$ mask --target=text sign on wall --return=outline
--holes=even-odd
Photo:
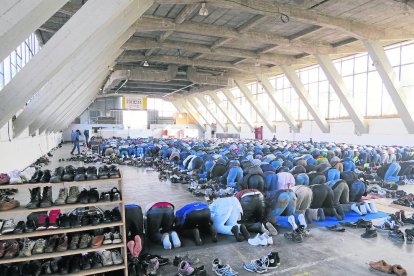
[[[123,109],[128,110],[146,110],[147,108],[147,96],[123,96],[123,100],[122,105],[123,103]]]

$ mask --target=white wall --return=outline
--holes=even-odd
[[[47,153],[61,142],[62,138],[62,134],[60,133],[47,134],[37,135],[33,137],[28,135],[28,129],[17,138],[13,139],[11,127],[10,128],[10,142],[6,124],[6,126],[0,129],[0,151],[2,156],[0,159],[0,172],[8,172],[15,169],[22,170],[31,164],[43,155]]]

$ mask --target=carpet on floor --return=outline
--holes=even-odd
[[[364,216],[362,216],[354,212],[345,212],[345,219],[341,221],[339,221],[334,217],[326,217],[326,221],[318,221],[313,224],[317,227],[321,227],[332,226],[337,224],[340,222],[355,222],[360,219],[371,220],[380,218],[384,218],[388,216],[388,214],[384,212],[371,213]]]

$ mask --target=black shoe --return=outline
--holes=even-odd
[[[78,167],[76,170],[76,175],[75,173],[74,181],[85,181],[86,179],[86,169],[83,167]]]
[[[120,173],[118,168],[115,165],[111,165],[109,168],[109,178],[118,178],[120,177]]]
[[[43,189],[42,198],[40,203],[40,207],[43,208],[51,207],[52,205],[52,187],[44,187]]]
[[[122,219],[121,214],[118,208],[114,208],[112,211],[112,221],[114,222],[121,221]]]
[[[49,183],[51,178],[51,171],[49,170],[44,170],[43,173],[42,177],[40,181],[42,183]]]
[[[398,227],[396,228],[388,233],[389,238],[394,240],[398,242],[403,242],[405,241],[405,237],[403,232],[402,231],[398,229]]]
[[[100,197],[99,201],[106,202],[112,201],[111,200],[111,196],[109,192],[102,192],[100,196]]]
[[[91,269],[91,265],[92,261],[90,255],[88,254],[84,255],[83,255],[80,262],[80,266],[82,270],[87,270]]]
[[[50,265],[52,272],[53,273],[57,273],[59,270],[58,263],[57,259],[53,259],[50,261]]]
[[[98,193],[97,188],[91,188],[88,193],[88,202],[91,203],[95,203],[99,201],[99,191]]]
[[[250,234],[245,225],[243,224],[241,224],[240,227],[240,231],[242,234],[245,240],[251,239],[250,238]]]
[[[377,237],[377,232],[375,228],[366,228],[366,231],[362,234],[361,235],[362,238],[373,238]]]
[[[112,212],[109,210],[108,210],[104,211],[104,212],[102,220],[103,223],[111,223],[112,221]]]
[[[34,174],[29,182],[32,183],[39,183],[43,175],[43,171],[39,170],[37,170]]]
[[[30,267],[31,275],[34,276],[39,276],[41,274],[42,270],[42,265],[39,261],[35,260],[36,261],[31,261],[30,263]]]
[[[35,209],[39,207],[41,199],[41,194],[39,186],[38,188],[29,189],[31,196],[30,202],[26,205],[26,208],[31,209]]]
[[[193,229],[193,234],[194,240],[197,246],[201,246],[203,244],[202,240],[200,236],[200,233],[198,228],[194,228],[196,229]]]
[[[51,268],[51,261],[48,260],[48,261],[43,262],[42,264],[42,268],[41,268],[42,270],[41,275],[49,275],[53,273],[52,269]]]
[[[81,227],[82,225],[81,221],[81,217],[78,215],[70,214],[69,216],[70,222],[70,226],[73,227]]]
[[[279,253],[277,252],[272,252],[267,255],[269,262],[268,269],[273,269],[277,268],[280,264],[280,260]]]
[[[54,252],[58,242],[59,238],[59,236],[57,235],[52,235],[47,241],[45,248],[45,253],[50,253]]]
[[[414,228],[412,229],[405,229],[405,235],[407,244],[411,244],[414,243]]]
[[[77,201],[82,204],[87,204],[89,201],[89,195],[88,191],[84,188],[80,193],[78,197]]]
[[[62,182],[62,178],[64,174],[65,170],[64,167],[59,167],[57,168],[56,168],[54,173],[52,177],[50,178],[50,182],[53,183],[57,183]]]
[[[299,243],[303,242],[303,238],[302,234],[298,231],[297,230],[299,229],[297,229],[293,231],[288,233],[284,233],[284,237],[289,240],[295,241],[295,242]]]
[[[120,191],[115,187],[111,189],[110,194],[111,201],[120,201],[122,199]]]
[[[89,180],[96,180],[98,179],[97,172],[97,168],[93,166],[89,166],[87,169],[86,179]]]
[[[59,214],[58,222],[59,226],[59,228],[61,228],[66,229],[71,227],[71,221],[68,215],[66,214],[61,214],[63,213]]]
[[[338,232],[345,232],[346,229],[343,227],[337,224],[338,225],[328,226],[326,227],[328,230]]]
[[[24,232],[26,227],[26,223],[23,221],[19,221],[16,226],[13,232],[13,233],[18,234],[20,234]]]
[[[371,228],[372,226],[372,221],[361,219],[360,219],[356,222],[355,223],[358,228]]]
[[[70,259],[69,257],[64,257],[58,261],[59,273],[59,274],[64,275],[68,274],[69,273]]]
[[[90,252],[92,253],[88,253],[90,254],[91,262],[91,266],[93,269],[103,267],[102,260],[102,258],[98,253],[94,252]]]
[[[239,233],[239,227],[236,225],[234,225],[231,230],[231,231],[235,237],[238,242],[240,242],[244,241],[244,240],[243,236]]]
[[[36,228],[35,223],[36,222],[32,219],[27,219],[27,221],[25,225],[25,229],[24,232],[26,233],[30,233],[34,232]]]
[[[5,275],[10,276],[20,276],[19,267],[16,265],[11,265],[13,266],[9,266],[8,270],[7,268],[7,274]]]
[[[99,168],[98,173],[99,180],[100,179],[108,179],[109,177],[109,170],[108,166],[105,165],[105,166]]]
[[[97,225],[101,223],[101,217],[97,215],[90,215],[89,217],[90,221],[90,224],[94,225],[93,226]]]
[[[74,257],[73,255],[70,261],[70,273],[76,273],[80,271],[81,269],[81,265],[80,267],[81,262],[81,258],[80,255],[75,255]]]
[[[74,180],[75,174],[75,168],[71,165],[69,165],[65,167],[65,172],[62,178],[63,181],[66,182],[72,182]]]
[[[81,220],[81,225],[83,226],[87,226],[91,224],[90,216],[89,215],[85,213],[86,214],[82,215]]]

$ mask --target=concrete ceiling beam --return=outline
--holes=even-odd
[[[26,39],[32,33],[43,24],[58,10],[69,0],[24,0],[22,1],[2,1],[0,8],[0,61],[2,61]]]
[[[409,134],[414,134],[414,123],[413,118],[410,112],[410,108],[407,104],[406,95],[404,89],[401,84],[382,46],[378,42],[369,40],[364,40],[364,44],[367,50],[369,55],[375,66],[395,106],[397,111]]]
[[[0,126],[4,125],[8,120],[16,114],[18,110],[24,107],[25,103],[51,79],[55,73],[72,60],[92,36],[98,32],[103,30],[108,29],[114,18],[119,18],[130,9],[134,9],[138,16],[144,12],[154,2],[149,0],[137,0],[133,1],[127,0],[90,0],[77,12],[73,16],[48,42],[14,78],[5,86],[0,94]],[[16,95],[15,91],[20,91]]]
[[[222,91],[223,95],[225,96],[228,102],[228,103],[232,105],[236,111],[245,122],[251,131],[255,130],[253,125],[249,118],[245,115],[245,111],[242,108],[237,102],[236,104],[236,100],[229,89],[225,89],[223,90]]]
[[[237,124],[233,117],[231,116],[229,111],[220,104],[220,102],[221,102],[216,93],[217,92],[211,92],[207,94],[210,97],[212,101],[216,106],[223,114],[227,119],[229,123],[233,126],[236,131],[239,132],[241,131],[241,127],[237,125]]]
[[[311,97],[307,91],[305,87],[299,78],[299,77],[293,68],[289,66],[282,66],[282,70],[296,92],[312,116],[318,126],[323,133],[329,133],[330,128],[329,124],[326,120],[322,115],[317,107],[312,101]]]
[[[334,89],[338,97],[350,116],[355,126],[356,131],[360,133],[368,133],[369,127],[361,112],[356,110],[351,101],[350,93],[344,82],[342,77],[337,70],[329,56],[323,55],[316,55],[318,62],[325,74],[331,85]]]
[[[175,49],[185,50],[186,51],[204,54],[215,55],[230,56],[235,57],[248,58],[275,65],[287,64],[291,64],[296,61],[295,57],[287,55],[275,54],[259,54],[254,51],[244,50],[243,49],[227,48],[222,47],[222,48],[213,49],[208,46],[203,45],[195,43],[178,42],[166,41],[161,43],[154,40],[148,39],[141,39],[135,38],[127,42],[123,47],[126,50],[138,50],[158,48]]]

